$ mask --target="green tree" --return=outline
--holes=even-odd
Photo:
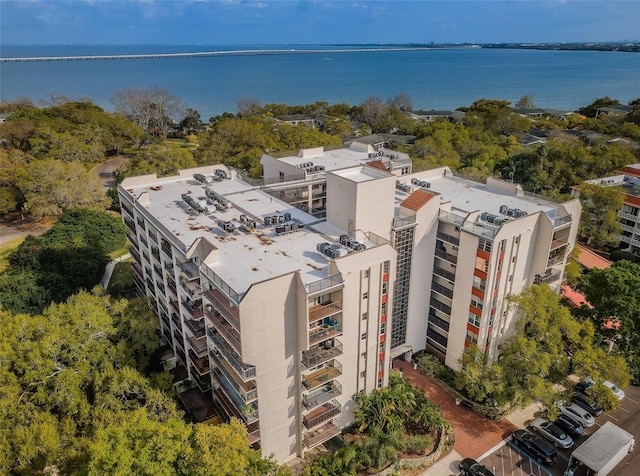
[[[607,96],[596,99],[589,105],[578,109],[576,112],[585,116],[589,118],[594,118],[598,109],[602,107],[617,106],[621,104],[617,99],[613,99]]]
[[[605,245],[618,245],[621,226],[617,218],[617,211],[622,207],[625,195],[621,187],[609,187],[586,183],[582,183],[579,188],[580,193],[579,197],[582,205],[582,214],[579,231],[582,236],[587,239],[587,243],[592,244],[600,249]]]
[[[151,145],[142,149],[129,163],[127,167],[127,175],[135,175],[156,174],[159,176],[175,175],[178,170],[195,167],[197,165],[190,151],[179,147],[164,144],[162,145]]]

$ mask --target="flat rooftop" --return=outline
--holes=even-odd
[[[150,200],[139,200],[137,207],[142,206],[188,249],[197,238],[205,238],[218,249],[219,261],[208,266],[239,294],[245,293],[252,284],[299,270],[303,281],[309,283],[327,277],[326,267],[330,258],[317,251],[316,245],[323,242],[339,245],[339,237],[346,232],[271,196],[265,192],[240,180],[233,179],[207,184],[203,184],[187,175],[150,181],[136,185],[124,181],[122,185],[134,199],[147,192]],[[291,222],[304,223],[304,229],[284,234],[276,234],[274,225],[265,226],[264,217],[291,214]],[[205,190],[211,190],[229,200],[232,206],[221,210],[207,203]],[[209,209],[201,214],[191,210],[181,197],[184,193]],[[248,230],[240,229],[241,215],[257,223],[256,228]],[[355,237],[369,248],[376,245],[360,233]],[[220,221],[233,223],[235,230],[230,232],[224,231],[219,224]]]
[[[430,186],[429,191],[440,195],[441,203],[451,202],[451,208],[453,213],[463,216],[471,212],[485,212],[495,215],[500,215],[500,207],[505,205],[510,209],[519,209],[530,214],[538,212],[546,213],[552,219],[555,214],[557,204],[532,197],[519,195],[488,186],[484,184],[453,176],[445,176],[438,172],[443,169],[434,169],[434,171],[424,171],[401,177],[401,182],[410,185],[412,178],[428,182]],[[410,194],[398,190],[395,197],[402,200]]]
[[[585,183],[604,186],[620,186],[626,194],[635,197],[640,197],[640,177],[624,173],[612,176],[585,181]],[[629,169],[640,169],[640,165],[636,164],[635,165],[626,167]]]
[[[363,144],[352,146],[351,147],[325,151],[320,148],[302,150],[303,154],[277,159],[281,162],[295,166],[301,166],[310,162],[315,166],[324,166],[324,171],[332,171],[359,166],[363,166],[368,162],[376,159],[374,151]],[[394,156],[397,161],[405,162],[410,160],[407,154],[389,150],[383,149],[378,157],[384,157],[387,161]]]

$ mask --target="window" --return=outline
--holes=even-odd
[[[468,329],[467,330],[466,341],[471,343],[473,344],[477,344],[478,340],[478,334]]]
[[[367,320],[368,318],[368,312],[364,312],[363,314],[362,312],[362,318],[363,320]]]
[[[370,271],[368,270],[370,269],[367,269],[363,271],[363,278],[369,278]]]
[[[472,295],[471,298],[471,305],[476,308],[482,310],[483,308],[483,300],[479,298],[476,296]]]
[[[378,370],[381,371],[383,371],[384,367],[384,363],[383,362],[379,362],[378,366]]]
[[[365,340],[367,338],[367,334],[365,331],[363,334],[362,332],[361,339],[361,340]]]
[[[366,371],[361,371],[360,373],[360,377],[363,378],[365,378],[366,374]]]
[[[386,323],[381,323],[380,328],[380,334],[384,334],[386,330]]]
[[[383,273],[389,273],[390,266],[390,262],[389,261],[385,261],[383,265]]]
[[[473,278],[473,287],[482,291],[485,291],[486,287],[486,281],[479,277],[475,276]]]
[[[514,239],[515,244],[519,244],[520,242],[520,235],[519,235],[515,237],[515,241]]]
[[[367,354],[366,351],[361,353],[361,358],[366,359]]]
[[[480,325],[480,317],[472,313],[469,313],[469,315],[468,319],[469,323],[477,327],[481,326]]]
[[[368,299],[368,292],[364,292],[362,296],[363,301],[364,300]]]
[[[388,283],[386,282],[384,282],[382,286],[382,294],[387,294],[388,290]]]
[[[489,265],[488,261],[480,257],[476,257],[476,261],[475,268],[482,271],[486,273],[488,270],[488,265]]]
[[[482,251],[490,252],[492,247],[492,243],[490,241],[483,239],[479,239],[478,244],[478,249]]]

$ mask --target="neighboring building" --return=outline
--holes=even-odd
[[[413,145],[415,142],[416,136],[412,135],[404,135],[388,133],[380,133],[376,134],[372,134],[365,136],[347,139],[344,143],[348,146],[355,142],[362,144],[372,146],[375,150],[391,148],[392,144]]]
[[[518,185],[492,179],[483,184],[456,178],[447,167],[411,174],[384,165],[404,158],[384,149],[382,154],[357,144],[339,151],[303,150],[298,156],[279,159],[263,155],[265,182],[252,184],[234,171],[218,165],[183,171],[176,177],[141,176],[125,179],[119,187],[123,219],[128,228],[136,282],[141,293],[150,297],[158,313],[163,336],[172,348],[176,365],[182,366],[203,393],[212,395],[225,418],[238,417],[245,421],[251,442],[267,455],[273,453],[279,461],[289,460],[339,434],[341,429],[352,422],[353,394],[386,386],[391,359],[427,348],[454,369],[466,346],[477,345],[492,362],[517,316],[506,300],[532,283],[545,282],[558,291],[566,258],[575,241],[580,208],[578,199],[558,204],[525,194]],[[323,217],[305,212],[322,206]]]
[[[596,119],[600,118],[604,116],[612,115],[621,116],[629,114],[633,112],[637,106],[627,105],[619,105],[616,106],[601,107],[597,109],[595,117]]]
[[[623,207],[618,211],[618,220],[622,227],[620,238],[621,245],[621,249],[640,256],[640,163],[629,165],[620,170],[618,175],[590,180],[584,182],[591,184],[607,187],[621,187],[625,194]],[[579,186],[572,187],[572,195],[579,197]]]
[[[428,122],[432,122],[440,119],[455,120],[461,120],[465,118],[465,112],[456,110],[455,111],[443,110],[416,110],[414,111],[407,111],[405,114],[410,118],[421,121]]]
[[[304,125],[309,128],[322,128],[325,122],[329,116],[322,114],[295,114],[291,115],[276,116],[277,121],[278,120],[294,126],[300,125]]]

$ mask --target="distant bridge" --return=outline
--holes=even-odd
[[[331,54],[354,53],[401,52],[399,51],[423,51],[437,48],[421,47],[393,47],[391,48],[358,48],[336,49],[273,49],[239,50],[175,53],[145,54],[105,55],[61,56],[56,56],[46,57],[42,56],[28,57],[10,57],[0,58],[0,62],[36,62],[53,61],[108,60],[147,59],[200,57],[235,56],[291,55],[310,54]],[[438,49],[444,49],[440,47]]]

